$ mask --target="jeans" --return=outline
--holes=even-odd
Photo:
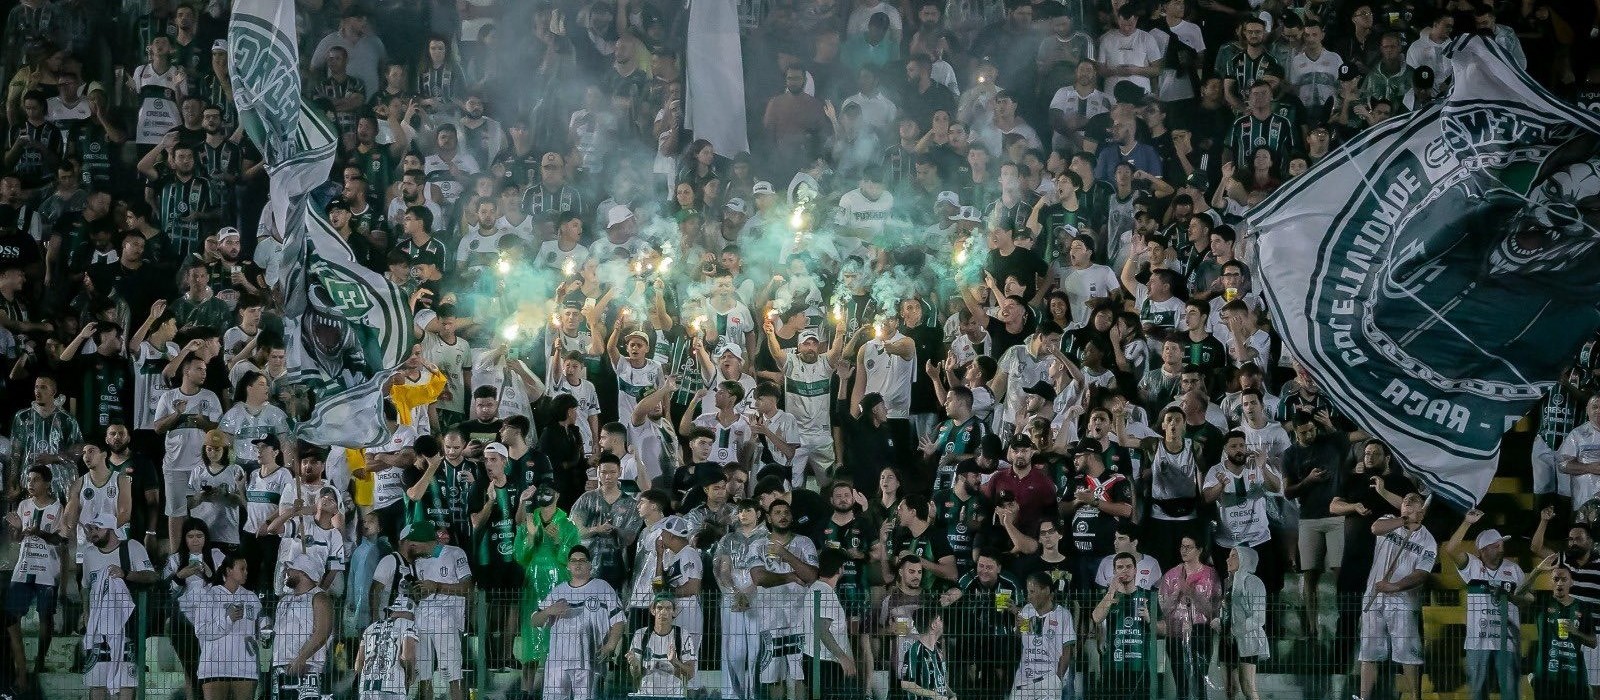
[[[1488,696],[1488,683],[1490,679],[1490,665],[1493,664],[1495,676],[1498,680],[1501,700],[1518,700],[1520,686],[1517,652],[1505,650],[1466,650],[1466,660],[1470,697],[1474,700],[1486,700]]]

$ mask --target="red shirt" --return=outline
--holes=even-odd
[[[1019,477],[1014,469],[1005,469],[995,474],[984,487],[985,494],[995,502],[999,501],[999,493],[1010,492],[1019,504],[1018,529],[1028,533],[1035,532],[1039,521],[1054,513],[1057,503],[1054,483],[1041,469],[1031,468],[1027,475]]]

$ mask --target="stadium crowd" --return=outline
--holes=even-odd
[[[284,326],[303,327],[309,354],[348,377],[362,375],[358,335],[327,319],[284,318],[269,239],[256,234],[268,191],[262,156],[241,125],[228,72],[228,1],[11,0],[0,47],[7,127],[0,178],[0,400],[7,556],[0,680],[13,693],[39,692],[54,639],[81,638],[72,662],[91,698],[134,698],[146,629],[178,651],[188,698],[468,696],[474,668],[510,673],[504,696],[564,700],[627,693],[650,697],[1104,698],[1259,696],[1256,671],[1288,635],[1320,646],[1343,696],[1370,700],[1395,664],[1403,698],[1422,692],[1421,606],[1442,559],[1466,581],[1468,684],[1473,698],[1514,698],[1527,674],[1538,698],[1599,697],[1600,561],[1590,526],[1600,515],[1600,401],[1585,356],[1539,410],[1532,488],[1545,499],[1526,574],[1481,512],[1443,513],[1287,356],[1252,279],[1253,249],[1243,213],[1374,123],[1438,101],[1453,77],[1442,50],[1454,35],[1481,33],[1550,90],[1585,100],[1596,47],[1595,3],[1426,1],[740,0],[724,8],[740,33],[744,104],[705,105],[685,83],[693,0],[296,0],[303,96],[339,130],[338,162],[316,204],[358,260],[405,292],[418,342],[383,394],[388,444],[357,450],[296,439],[321,390],[293,380]],[[694,109],[747,113],[749,149],[710,142],[684,123]],[[1531,659],[1521,658],[1521,615],[1536,625]],[[358,681],[335,688],[335,665]]]

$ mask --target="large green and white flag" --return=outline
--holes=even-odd
[[[1600,322],[1600,116],[1560,101],[1507,62],[1496,46],[1478,37],[1466,37],[1453,44],[1454,85],[1447,97],[1418,111],[1377,124],[1265,200],[1248,215],[1260,253],[1256,279],[1286,346],[1338,408],[1370,434],[1385,441],[1410,472],[1435,494],[1463,508],[1484,495],[1497,468],[1501,437],[1511,421],[1527,412]]]
[[[269,268],[271,280],[284,299],[286,344],[293,381],[309,386],[317,403],[310,419],[296,427],[300,436],[319,444],[352,447],[376,446],[387,440],[381,409],[384,382],[411,352],[412,318],[402,293],[390,281],[356,263],[348,244],[334,232],[320,212],[315,190],[327,183],[337,144],[337,131],[301,98],[294,0],[236,0],[229,26],[229,74],[245,131],[263,153],[271,182],[271,200],[262,222],[281,248]]]

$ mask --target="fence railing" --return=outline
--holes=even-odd
[[[913,698],[1056,700],[1099,697],[1176,699],[1238,697],[1253,682],[1260,697],[1346,698],[1358,693],[1361,661],[1374,661],[1375,697],[1395,697],[1410,686],[1406,664],[1421,664],[1421,697],[1467,697],[1468,683],[1480,681],[1499,693],[1500,675],[1474,672],[1473,640],[1505,640],[1503,659],[1514,666],[1506,677],[1528,697],[1529,686],[1566,678],[1548,666],[1552,650],[1577,649],[1577,625],[1554,618],[1550,604],[1515,605],[1502,592],[1486,610],[1466,610],[1464,592],[1440,591],[1428,606],[1343,595],[1321,601],[1315,614],[1277,597],[1252,601],[1215,590],[1057,595],[1047,613],[1028,603],[1026,592],[977,586],[958,596],[896,590],[871,597],[767,588],[748,600],[711,591],[675,603],[671,625],[660,635],[651,609],[590,603],[553,616],[553,627],[533,625],[534,597],[515,592],[477,590],[454,608],[424,596],[415,615],[416,659],[405,667],[404,688],[457,698],[675,697],[768,698]],[[79,654],[81,674],[49,674],[49,698],[88,697],[86,687],[116,678],[117,667],[96,670],[97,663],[126,661],[137,699],[168,700],[214,679],[258,683],[255,698],[354,698],[365,686],[356,665],[367,620],[355,619],[337,599],[322,664],[311,663],[312,682],[278,690],[308,630],[306,618],[279,609],[280,599],[239,593],[208,600],[202,592],[178,599],[160,591],[137,592],[133,611],[120,610],[127,655],[119,658],[106,607],[85,606],[87,636],[97,648]],[[84,636],[67,636],[54,644],[83,646]],[[832,662],[847,653],[851,663]]]

